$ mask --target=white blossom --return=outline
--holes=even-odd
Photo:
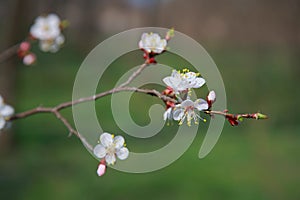
[[[200,75],[194,72],[190,72],[186,70],[185,69],[183,73],[180,73],[180,71],[173,70],[171,76],[165,77],[163,80],[164,83],[168,86],[172,88],[177,95],[180,91],[184,91],[193,88],[199,88],[205,84],[205,79],[198,77]]]
[[[13,107],[10,106],[5,104],[3,99],[1,95],[0,96],[0,130],[1,130],[5,127],[8,117],[12,116],[14,113],[14,111]]]
[[[39,40],[39,46],[42,51],[46,52],[50,52],[54,53],[58,51],[62,45],[64,43],[65,39],[61,32],[61,26],[60,28],[61,21],[57,15],[55,14],[50,14],[46,16],[41,16],[36,19],[34,25],[31,26],[30,32],[33,37]]]
[[[60,21],[59,17],[55,14],[50,14],[46,16],[40,16],[36,19],[34,24],[31,26],[30,31],[31,35],[36,38],[40,40],[52,40],[59,36],[61,31],[60,28]]]
[[[179,121],[180,126],[185,120],[186,118],[188,126],[192,125],[191,124],[191,121],[194,120],[195,124],[198,124],[198,118],[203,120],[204,121],[197,112],[202,111],[208,109],[208,104],[205,100],[201,99],[197,99],[194,103],[192,100],[189,99],[185,100],[180,104],[176,105],[172,114],[174,120]]]
[[[116,155],[120,160],[124,160],[128,157],[129,153],[128,149],[123,145],[125,145],[125,141],[123,137],[121,136],[115,136],[115,137],[111,134],[107,133],[103,133],[100,137],[100,143],[95,146],[93,151],[95,156],[99,158],[104,158],[107,164],[114,164],[116,161]]]
[[[40,40],[39,45],[40,49],[45,52],[50,52],[54,53],[57,52],[64,43],[65,39],[63,35],[61,33],[59,36],[52,40]]]
[[[166,49],[167,42],[166,39],[161,39],[161,37],[156,33],[143,33],[141,37],[141,39],[139,43],[139,48],[140,48],[144,50],[148,53],[155,53],[159,54]]]

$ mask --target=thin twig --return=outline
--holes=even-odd
[[[19,43],[10,47],[4,51],[0,53],[0,63],[4,62],[5,61],[17,53],[18,49],[20,45]]]
[[[265,115],[258,112],[256,113],[251,113],[235,114],[229,113],[226,111],[218,111],[208,110],[203,112],[207,113],[205,114],[214,115],[221,115],[225,117],[225,118],[238,119],[243,118],[260,119],[266,119],[269,117]]]
[[[159,92],[155,90],[146,89],[142,89],[134,87],[124,87],[127,85],[131,82],[149,65],[145,62],[141,67],[130,76],[127,81],[122,84],[118,87],[92,96],[82,98],[72,101],[65,102],[57,105],[54,107],[44,107],[40,106],[20,113],[18,113],[9,118],[8,120],[11,121],[24,118],[40,113],[51,113],[55,115],[65,126],[69,131],[71,135],[72,134],[78,137],[88,149],[92,151],[93,149],[92,145],[88,143],[84,136],[82,136],[79,132],[75,130],[66,118],[62,116],[62,115],[59,111],[66,108],[85,102],[92,101],[94,101],[100,98],[111,94],[116,93],[123,91],[128,91],[144,93],[150,95],[155,96],[163,100],[164,102],[169,101],[176,103],[176,100],[173,99],[167,96],[163,95]]]
[[[118,86],[120,88],[126,86],[132,82],[149,64],[147,60],[146,59],[145,63],[140,66],[138,70],[133,73],[128,79],[127,81]]]
[[[61,103],[54,107],[42,107],[40,106],[24,112],[18,113],[9,118],[10,121],[28,117],[29,116],[34,115],[40,113],[49,113],[53,112],[53,110],[59,111],[66,108],[82,103],[99,99],[100,98],[111,94],[116,93],[123,91],[131,91],[135,92],[144,93],[152,96],[156,96],[164,101],[171,101],[176,103],[176,100],[173,99],[167,96],[163,95],[159,92],[155,90],[146,89],[142,89],[134,87],[123,87],[121,88],[115,88],[95,95],[87,97],[72,101]]]

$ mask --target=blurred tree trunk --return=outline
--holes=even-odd
[[[19,36],[23,33],[22,29],[25,15],[25,11],[27,0],[17,0],[13,1],[7,2],[7,7],[10,11],[10,17],[8,17],[6,23],[7,23],[6,36],[4,48],[7,48],[19,42],[20,42],[20,38],[25,38]],[[0,92],[3,98],[12,105],[15,105],[16,100],[15,99],[15,85],[17,73],[16,66],[16,62],[17,60],[15,56],[0,64],[0,71],[1,69],[0,78]],[[11,129],[4,131],[6,132],[0,135],[0,154],[4,153],[9,150],[13,143],[13,132]]]

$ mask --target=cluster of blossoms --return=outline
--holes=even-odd
[[[31,47],[31,42],[37,40],[39,41],[39,46],[42,51],[46,52],[50,52],[54,53],[58,51],[65,42],[65,38],[63,34],[62,35],[62,31],[67,25],[67,21],[61,21],[59,17],[55,14],[50,14],[45,16],[40,16],[35,19],[35,23],[31,26],[30,31],[30,37],[25,41],[20,44],[18,51],[18,56],[23,59],[23,63],[26,65],[31,65],[35,63],[36,59],[36,55],[30,51]]]
[[[175,100],[176,100],[177,104],[171,101],[167,101],[166,104],[167,108],[164,114],[164,120],[172,120],[179,121],[180,125],[187,121],[187,125],[190,126],[193,119],[195,124],[198,124],[198,119],[205,121],[205,119],[201,118],[199,112],[202,111],[208,110],[216,100],[216,95],[214,91],[210,91],[207,96],[206,100],[200,98],[194,101],[190,100],[191,89],[198,88],[202,87],[205,83],[205,79],[201,78],[199,73],[191,72],[187,69],[183,69],[182,72],[174,70],[170,76],[164,78],[163,81],[168,87],[163,91],[163,94],[168,96]]]
[[[1,95],[0,96],[0,131],[6,127],[7,123],[7,119],[14,114],[14,111],[13,107],[10,106],[4,103],[4,101]]]
[[[166,105],[166,110],[163,116],[165,121],[173,120],[178,121],[180,126],[186,121],[188,126],[191,126],[193,120],[196,125],[199,119],[205,122],[206,120],[200,117],[200,112],[204,112],[211,115],[216,114],[221,114],[228,120],[231,125],[236,125],[245,118],[260,119],[265,119],[268,117],[260,113],[248,114],[231,114],[226,111],[214,111],[210,109],[216,100],[216,92],[210,91],[205,99],[201,99],[191,100],[191,90],[202,87],[206,82],[204,78],[200,77],[199,73],[192,72],[187,69],[181,71],[173,70],[170,76],[166,77],[162,80],[166,85],[166,89],[162,92]],[[37,57],[30,51],[31,47],[30,41],[39,40],[39,45],[42,51],[48,52],[55,52],[59,50],[64,41],[64,37],[60,31],[65,27],[65,22],[62,22],[56,14],[50,14],[46,16],[41,16],[36,19],[34,24],[30,30],[31,37],[26,41],[22,42],[19,47],[18,54],[23,60],[24,64],[29,65],[33,64]],[[115,136],[106,132],[100,135],[98,143],[93,149],[93,153],[100,161],[97,171],[98,176],[104,175],[106,171],[107,165],[114,165],[118,159],[123,160],[127,159],[129,155],[129,151],[125,143],[125,139],[121,136]],[[145,65],[141,66],[140,71],[148,64],[156,63],[155,56],[167,51],[167,43],[174,35],[174,30],[170,29],[163,40],[157,33],[146,33],[142,34],[140,42],[138,43],[139,47],[144,53]],[[17,119],[16,115],[11,117],[14,113],[14,108],[4,103],[3,99],[0,94],[0,131],[5,128],[8,124],[7,122],[13,119]],[[38,112],[36,108],[36,112],[32,111],[19,114],[19,118],[25,117]],[[134,73],[131,78],[133,79],[139,73]],[[81,139],[80,134],[75,134]],[[90,98],[86,98],[84,101],[90,100]],[[59,113],[55,112],[56,116]],[[76,131],[72,129],[73,133]],[[51,111],[47,112],[55,113]]]
[[[115,164],[117,156],[120,160],[124,160],[128,158],[129,152],[128,148],[126,146],[124,138],[121,136],[115,136],[111,134],[107,133],[103,133],[102,135],[101,133],[99,140],[99,144],[96,145],[93,150],[94,155],[101,160],[99,165],[97,171],[98,176],[102,176],[105,173],[106,169],[106,164],[111,165]]]
[[[214,91],[210,91],[206,99],[198,99],[194,101],[190,100],[190,95],[191,89],[200,88],[205,84],[205,79],[200,77],[200,73],[191,72],[187,69],[184,69],[182,72],[174,70],[170,76],[164,78],[163,81],[168,87],[163,91],[163,95],[165,95],[173,99],[177,102],[176,104],[172,101],[165,101],[167,109],[164,114],[164,120],[174,120],[179,121],[180,126],[186,120],[188,125],[190,126],[193,119],[196,125],[198,123],[198,119],[205,121],[205,119],[201,118],[198,112],[203,111],[210,109],[212,105],[216,99],[216,95]],[[143,33],[139,42],[139,48],[144,51],[144,57],[147,63],[156,63],[155,56],[160,54],[167,50],[167,41],[171,39],[174,35],[174,29],[170,29],[163,40],[157,33]]]
[[[39,46],[42,51],[47,52],[57,52],[63,44],[65,40],[65,39],[61,31],[64,27],[62,22],[59,17],[55,14],[50,14],[46,16],[40,16],[36,19],[34,24],[31,26],[30,31],[31,36],[35,39],[39,40]]]

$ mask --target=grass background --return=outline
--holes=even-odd
[[[228,108],[233,112],[252,112],[260,111],[269,115],[270,119],[263,121],[245,121],[238,127],[232,127],[227,123],[217,144],[211,153],[203,159],[199,160],[198,152],[205,133],[201,127],[192,145],[184,155],[173,164],[161,170],[145,174],[128,174],[109,169],[106,175],[100,178],[96,176],[95,172],[98,162],[89,154],[76,137],[67,138],[68,132],[62,124],[51,115],[43,114],[14,122],[12,137],[14,142],[8,150],[0,153],[0,193],[1,199],[138,199],[300,199],[300,173],[299,175],[300,160],[298,110],[299,94],[295,91],[299,80],[297,72],[297,56],[286,51],[282,51],[277,48],[265,48],[263,56],[257,49],[241,49],[232,47],[227,49],[207,49],[218,66],[223,77],[228,98]],[[16,88],[16,111],[22,111],[39,105],[52,106],[71,99],[73,83],[78,69],[85,55],[67,46],[56,54],[38,53],[38,64],[28,68],[19,63]],[[145,105],[153,103],[152,97],[138,96],[133,101],[135,106],[131,106],[133,118],[139,123],[146,124],[148,120]],[[107,116],[99,123],[111,132],[120,130],[115,126],[109,106],[110,97],[97,101],[97,109],[99,115]],[[115,80],[130,68],[131,56],[126,60],[120,61],[122,65],[108,70],[103,81],[103,89],[109,89]],[[170,131],[166,130],[160,134],[158,139],[151,144],[159,146],[169,140]],[[131,149],[140,147],[138,142],[133,140],[130,145]],[[70,109],[63,112],[71,120],[71,114]],[[142,59],[137,59],[133,62],[142,62]],[[161,56],[161,61],[169,58]]]

